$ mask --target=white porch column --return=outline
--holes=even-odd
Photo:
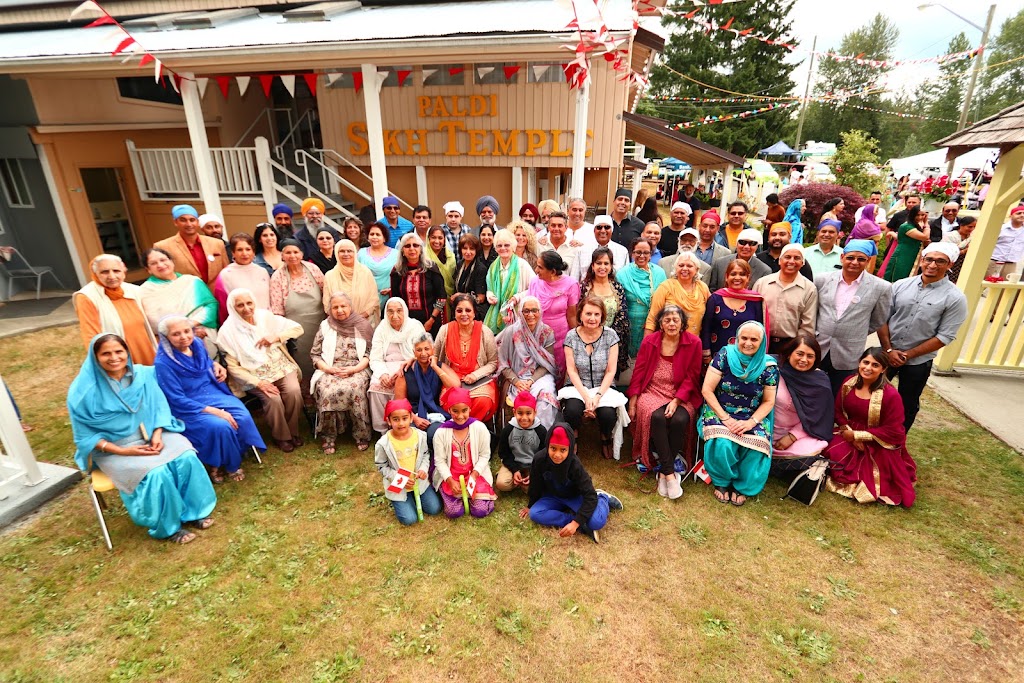
[[[734,199],[733,190],[733,177],[734,165],[730,164],[726,166],[723,181],[723,188],[721,200],[721,207],[725,207],[728,203]]]
[[[376,216],[382,215],[381,204],[384,197],[388,196],[388,187],[379,92],[381,83],[376,66],[372,64],[362,64],[361,69],[363,80],[363,91],[367,130],[367,137],[371,167],[373,198]]]
[[[89,282],[71,232],[70,224],[62,203],[50,162],[46,144],[35,144],[36,148],[54,209],[57,215],[58,220],[78,282],[79,288]]]
[[[537,171],[536,167],[529,167],[527,173],[527,202],[535,205],[538,203],[537,196]]]
[[[577,93],[571,174],[571,182],[568,193],[569,197],[584,197],[584,177],[587,141],[587,131],[589,112],[589,103],[590,77],[588,76],[582,87],[578,89]]]
[[[639,169],[633,169],[633,178],[631,191],[634,199],[642,186],[643,172]],[[646,149],[645,145],[635,143],[634,160],[643,160]]]
[[[269,142],[266,137],[258,136],[254,140],[257,169],[268,222],[274,223],[274,218],[271,212],[275,204],[277,195],[274,186],[273,170],[270,162],[271,158],[271,151]]]
[[[428,190],[426,168],[420,164],[415,167],[415,173],[417,189],[417,203],[425,206],[429,205],[428,194]]]
[[[0,391],[0,441],[3,445],[6,455],[5,464],[11,466],[9,470],[20,471],[26,485],[34,486],[42,482],[44,478],[22,428],[10,396],[7,391]],[[0,471],[0,487],[6,484],[10,475]],[[7,497],[0,489],[0,500]]]
[[[194,74],[183,72],[180,87],[186,121],[189,134],[201,199],[205,212],[223,216],[203,115],[201,105],[201,97],[198,91]]]
[[[522,167],[516,166],[511,168],[512,174],[512,201],[513,211],[514,209],[523,205],[523,185],[522,180],[523,176],[522,171],[523,171]]]

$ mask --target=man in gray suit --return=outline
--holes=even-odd
[[[752,288],[759,278],[772,274],[771,268],[756,257],[755,253],[762,242],[762,235],[760,230],[748,228],[741,231],[737,238],[736,254],[718,259],[713,263],[710,276],[707,283],[712,293],[725,286],[725,277],[729,264],[738,258],[747,261],[751,268],[752,273],[748,288]]]
[[[866,268],[874,243],[869,240],[852,240],[845,249],[842,258],[842,270],[819,275],[814,279],[818,293],[818,311],[816,335],[823,354],[820,367],[828,374],[834,395],[838,394],[843,381],[856,372],[859,357],[865,348],[867,337],[883,326],[888,319],[892,301],[892,292],[890,283],[867,272]]]

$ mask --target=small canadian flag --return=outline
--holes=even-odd
[[[412,477],[412,473],[408,470],[400,468],[398,469],[395,477],[387,488],[386,491],[393,493],[399,493],[403,491],[408,484]]]
[[[705,467],[702,459],[697,461],[693,469],[694,481],[700,480],[707,484],[711,484],[711,479]]]
[[[473,496],[475,491],[477,478],[475,477],[469,477],[469,478],[466,484],[466,491],[469,498]]]

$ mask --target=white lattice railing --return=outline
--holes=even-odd
[[[126,143],[141,198],[145,200],[197,199],[201,196],[191,148],[136,148],[131,140]],[[222,197],[233,198],[261,197],[263,193],[261,186],[255,147],[210,148],[218,190]]]

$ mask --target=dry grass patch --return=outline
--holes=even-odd
[[[716,503],[707,487],[688,484],[683,499],[672,502],[642,493],[634,475],[596,457],[592,441],[584,438],[585,458],[597,483],[621,496],[627,509],[613,515],[599,547],[582,537],[564,540],[517,517],[521,496],[504,497],[488,520],[435,519],[404,529],[394,519],[369,456],[344,443],[337,456],[325,457],[310,445],[289,456],[271,451],[262,467],[249,463],[246,482],[218,487],[217,525],[185,548],[152,541],[115,505],[109,517],[116,551],[105,552],[87,499],[80,486],[24,525],[0,537],[0,593],[7,599],[0,627],[0,681],[359,681],[422,680],[863,681],[1010,680],[1022,670],[1023,526],[1024,476],[1019,457],[931,394],[924,410],[942,416],[943,425],[915,427],[909,447],[920,465],[919,503],[909,511],[860,506],[824,493],[811,509],[780,499],[785,489],[776,480],[739,510]],[[42,459],[69,464],[71,447],[63,394],[81,363],[77,330],[65,328],[0,341],[0,368],[36,430],[28,436]]]

